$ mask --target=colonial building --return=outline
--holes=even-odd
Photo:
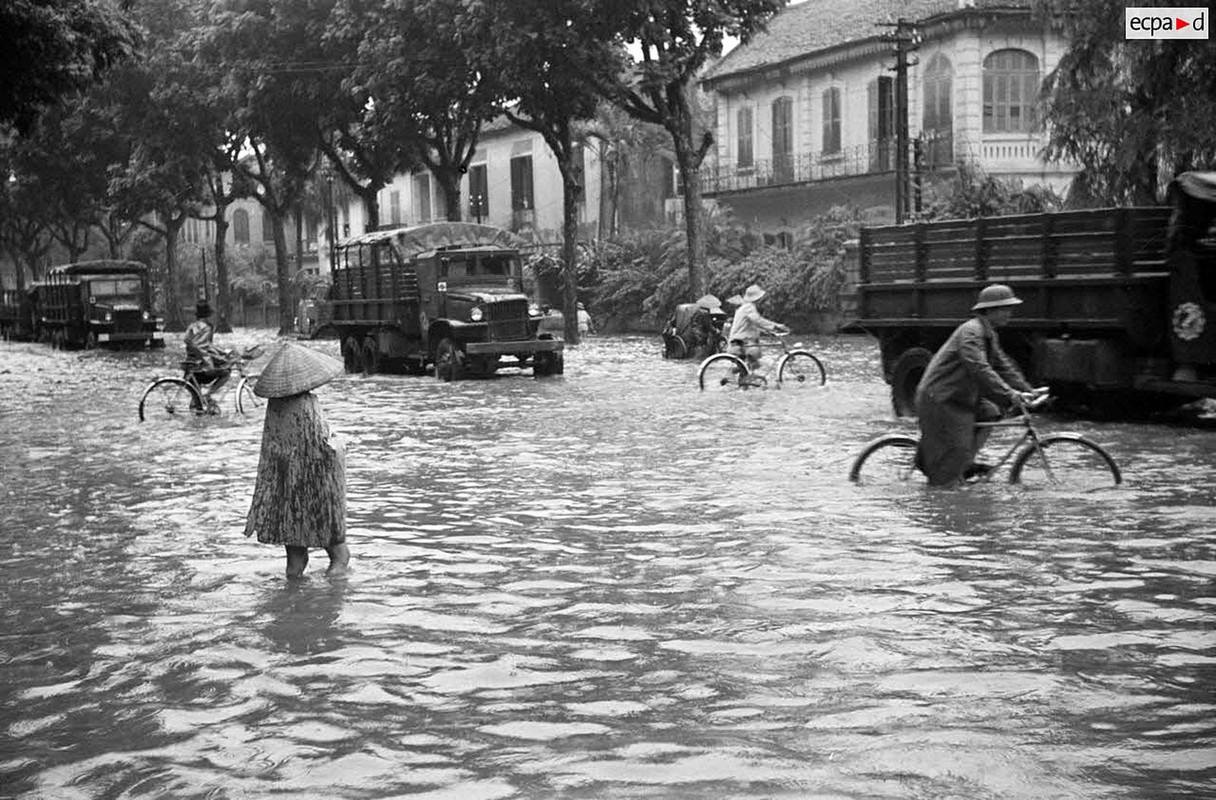
[[[860,207],[879,219],[895,218],[897,108],[906,107],[910,162],[918,165],[922,182],[942,178],[961,160],[973,161],[991,175],[1065,190],[1075,170],[1067,165],[1047,162],[1040,155],[1047,138],[1037,110],[1042,79],[1057,65],[1066,41],[1042,21],[1032,18],[1029,0],[807,0],[782,10],[759,36],[729,53],[708,72],[701,85],[716,97],[716,147],[703,168],[705,194],[760,231],[783,238],[809,218],[841,203]],[[899,79],[893,34],[901,33],[907,58],[905,103],[897,94]]]

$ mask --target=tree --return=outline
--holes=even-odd
[[[1079,163],[1082,169],[1077,182],[1090,196],[1091,202],[1152,204],[1160,197],[1159,175],[1168,179],[1177,172],[1196,167],[1210,167],[1216,160],[1216,130],[1210,122],[1216,115],[1216,50],[1206,41],[1124,40],[1124,2],[1117,0],[1038,0],[1038,10],[1063,30],[1070,44],[1044,85],[1045,120],[1050,133],[1047,155]]]
[[[694,97],[696,76],[714,59],[721,55],[725,37],[731,36],[746,44],[784,4],[786,0],[588,0],[587,12],[602,25],[594,41],[622,41],[637,55],[623,63],[611,81],[604,81],[598,72],[587,72],[584,77],[594,83],[605,97],[637,119],[664,127],[672,138],[684,204],[690,286],[693,296],[702,295],[706,289],[704,223],[699,169],[713,143],[712,133],[698,124]]]
[[[214,69],[222,71],[226,90],[232,94],[233,112],[225,127],[244,144],[244,155],[232,167],[256,189],[255,196],[271,219],[278,286],[280,334],[291,331],[295,308],[291,288],[291,270],[284,223],[299,201],[318,161],[320,110],[325,95],[323,79],[307,55],[324,34],[328,5],[281,0],[247,4],[240,0],[217,0],[211,11],[212,24],[204,36],[203,52]]]
[[[321,41],[320,63],[325,69],[327,95],[321,106],[321,149],[343,184],[360,197],[368,227],[373,229],[380,224],[378,194],[398,173],[409,171],[419,164],[415,156],[416,148],[408,146],[407,138],[418,135],[412,124],[401,131],[393,127],[394,115],[378,113],[365,77],[379,73],[374,69],[359,71],[353,62],[363,43],[375,30],[378,16],[371,12],[379,6],[362,0],[338,0],[329,14],[329,21]]]
[[[576,129],[579,121],[593,118],[599,98],[592,84],[581,76],[599,70],[610,73],[616,68],[615,52],[593,43],[584,20],[579,15],[578,3],[555,0],[494,0],[474,6],[468,28],[478,32],[470,52],[482,74],[493,74],[499,83],[504,114],[516,125],[539,133],[555,156],[563,184],[563,308],[566,342],[578,344],[576,248],[578,237],[578,204],[585,196],[585,178],[581,137]]]
[[[22,136],[31,131],[41,111],[64,97],[83,90],[101,79],[107,69],[130,58],[138,42],[137,28],[121,12],[116,3],[105,0],[5,0],[0,6],[0,76],[0,125],[13,125]]]
[[[497,88],[493,74],[478,68],[475,58],[471,58],[465,0],[390,0],[369,11],[371,22],[361,46],[354,81],[367,92],[367,123],[397,136],[407,158],[427,166],[443,192],[447,220],[461,220],[460,182],[477,147],[480,125],[496,115]]]

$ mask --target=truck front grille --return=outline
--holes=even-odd
[[[528,329],[528,301],[524,299],[513,299],[489,303],[484,306],[487,316],[489,335],[490,341],[517,341],[529,338]]]
[[[125,310],[113,312],[113,333],[135,333],[140,332],[143,328],[143,324],[142,313],[138,310]]]

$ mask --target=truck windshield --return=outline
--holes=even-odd
[[[94,279],[89,281],[89,287],[90,297],[97,302],[108,304],[120,304],[139,305],[141,296],[141,280],[137,277],[121,277],[110,279]]]
[[[518,273],[516,256],[508,254],[478,255],[469,253],[456,256],[446,257],[442,260],[442,276],[449,278],[482,278],[493,277],[508,279]]]

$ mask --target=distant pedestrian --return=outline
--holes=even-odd
[[[271,358],[256,382],[254,393],[268,399],[257,480],[244,534],[257,536],[259,542],[286,546],[286,573],[289,578],[300,577],[308,564],[308,548],[324,548],[330,557],[329,573],[342,572],[349,562],[349,551],[345,539],[345,456],[343,444],[332,437],[316,396],[311,391],[344,373],[343,362],[304,346],[288,342]]]

